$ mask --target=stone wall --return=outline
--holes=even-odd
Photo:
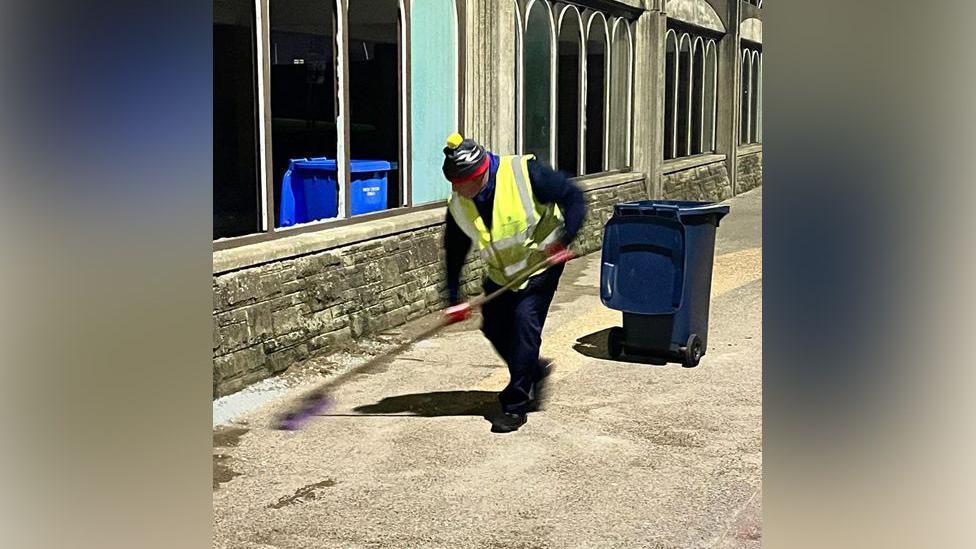
[[[216,399],[274,375],[315,354],[333,351],[354,339],[386,330],[440,309],[445,306],[446,288],[442,242],[443,223],[381,238],[221,274],[214,276],[213,395]],[[601,249],[603,225],[612,213],[613,203],[645,198],[643,179],[585,191],[589,215],[573,247],[586,254]],[[469,296],[481,293],[481,266],[476,254],[470,254],[462,275],[463,291]]]
[[[250,384],[280,372],[315,352],[335,347],[351,339],[397,326],[441,307],[443,283],[442,237],[443,229],[441,225],[216,276],[214,280],[214,353],[213,392],[216,397],[234,392]]]
[[[762,185],[763,170],[762,159],[762,150],[755,153],[739,156],[737,160],[737,176],[736,181],[737,193],[742,193]]]
[[[721,161],[664,174],[662,178],[663,199],[712,201],[720,201],[731,197],[733,193],[724,159]]]

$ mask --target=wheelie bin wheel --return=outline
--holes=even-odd
[[[689,336],[687,344],[683,350],[683,367],[694,367],[698,365],[703,353],[702,341],[696,333]]]
[[[619,358],[623,354],[624,342],[624,332],[622,327],[614,327],[610,329],[608,337],[608,351],[611,358],[615,359]]]

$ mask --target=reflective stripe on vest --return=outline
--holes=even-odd
[[[448,206],[451,214],[460,228],[472,241],[476,242],[489,277],[497,284],[504,285],[523,274],[524,270],[545,260],[543,248],[557,239],[562,223],[562,217],[558,207],[551,204],[542,204],[536,201],[529,182],[528,161],[535,156],[501,156],[496,177],[492,209],[492,229],[488,230],[473,201],[453,193]]]

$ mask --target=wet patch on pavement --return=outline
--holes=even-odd
[[[242,437],[249,432],[249,428],[220,426],[213,430],[213,447],[215,451],[213,455],[212,472],[212,488],[215,492],[220,486],[236,477],[242,475],[231,467],[232,457],[227,453],[216,451],[217,448],[229,448],[238,446]]]
[[[242,474],[234,470],[229,466],[230,456],[225,454],[214,454],[212,467],[213,481],[212,487],[215,492],[220,486],[236,477]]]
[[[335,486],[338,483],[332,479],[326,479],[326,480],[305,486],[299,489],[292,495],[279,498],[277,502],[267,506],[272,509],[280,509],[287,506],[303,503],[317,499],[320,495],[321,489]]]
[[[213,431],[213,448],[224,447],[235,447],[239,445],[240,440],[243,435],[249,432],[249,428],[220,426]]]

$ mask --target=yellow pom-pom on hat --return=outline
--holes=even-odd
[[[461,144],[464,138],[458,133],[453,133],[447,137],[447,147],[450,149],[457,149]]]

